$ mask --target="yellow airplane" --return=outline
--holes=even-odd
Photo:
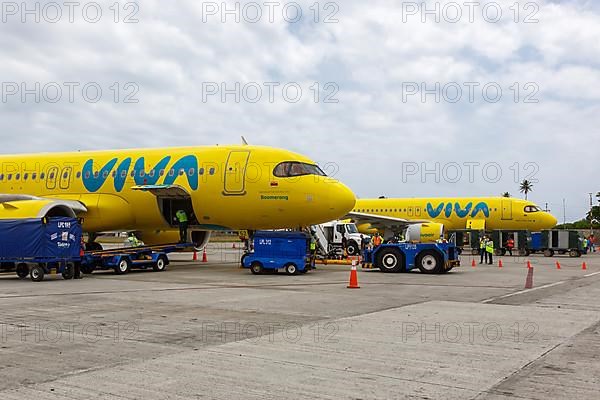
[[[347,216],[356,221],[360,231],[364,233],[371,233],[375,230],[381,230],[395,233],[410,225],[422,225],[422,232],[427,231],[434,240],[438,239],[445,230],[527,230],[536,232],[554,227],[557,222],[556,218],[530,201],[512,198],[498,197],[487,197],[485,198],[401,198],[358,199],[354,208]]]
[[[179,148],[143,149],[0,156],[0,219],[40,218],[46,216],[77,216],[83,218],[83,230],[91,235],[92,243],[98,232],[135,230],[146,244],[160,244],[177,242],[179,238],[174,215],[179,210],[184,210],[190,216],[188,238],[199,247],[205,247],[213,230],[248,230],[284,228],[313,225],[338,218],[351,210],[355,203],[355,196],[345,185],[329,177],[309,158],[286,150],[257,146],[242,145]],[[100,249],[97,243],[91,244],[90,249]]]

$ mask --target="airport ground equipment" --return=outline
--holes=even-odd
[[[289,275],[293,275],[306,272],[312,268],[310,251],[309,247],[310,243],[310,236],[303,232],[265,231],[257,231],[254,236],[254,251],[246,253],[242,257],[242,267],[247,268],[254,274],[261,274],[268,270],[274,271],[283,270]]]
[[[343,238],[345,237],[347,241],[347,246],[346,248],[348,256],[355,256],[359,255],[361,248],[361,236],[355,224],[351,222],[337,221],[333,221],[326,223],[312,226],[310,229],[313,236],[316,241],[318,254],[325,258],[334,258],[343,254]],[[370,238],[368,235],[361,235],[364,237]]]
[[[82,232],[80,222],[74,218],[52,217],[35,219],[0,220],[0,262],[5,270],[14,268],[18,276],[23,279],[29,275],[32,281],[38,282],[43,280],[45,275],[54,272],[61,273],[64,279],[72,279],[74,270],[74,264],[80,261],[80,252]]]
[[[532,239],[530,249],[534,252],[542,252],[547,257],[551,257],[557,254],[569,254],[570,257],[580,257],[583,253],[583,247],[578,231],[560,230],[545,230],[538,233],[531,233]]]
[[[529,231],[520,230],[516,231],[498,230],[491,231],[491,237],[494,244],[494,252],[496,256],[505,256],[508,250],[507,245],[507,241],[512,238],[514,241],[513,255],[526,256],[530,255],[531,239]]]
[[[97,270],[113,270],[118,274],[125,274],[129,272],[133,269],[151,269],[157,272],[164,271],[169,264],[169,260],[167,256],[168,253],[189,249],[194,247],[194,243],[178,243],[153,246],[146,246],[119,248],[110,250],[94,251],[85,252],[82,261],[82,272],[89,274]]]
[[[388,273],[395,272],[405,272],[417,268],[423,273],[432,274],[439,274],[444,273],[460,265],[459,253],[458,248],[454,243],[417,243],[402,242],[398,243],[391,243],[378,246],[373,249],[368,249],[363,252],[363,267],[370,265],[381,270]]]

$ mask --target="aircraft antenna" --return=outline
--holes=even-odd
[[[244,145],[248,145],[248,143],[244,136],[241,136],[243,146]]]

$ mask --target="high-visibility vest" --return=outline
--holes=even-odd
[[[129,236],[128,239],[129,243],[133,246],[136,247],[140,245],[140,243],[136,236]]]
[[[494,249],[494,246],[493,241],[489,240],[485,245],[486,252],[491,253],[493,253]]]
[[[484,249],[486,246],[486,242],[484,240],[480,240],[480,249]]]
[[[176,216],[177,220],[181,223],[183,222],[187,222],[188,220],[187,215],[184,210],[180,210],[176,212]]]
[[[373,238],[373,242],[374,246],[379,246],[381,244],[382,240],[380,236],[376,236]]]
[[[316,244],[313,240],[310,244],[310,250],[312,251],[316,250]]]

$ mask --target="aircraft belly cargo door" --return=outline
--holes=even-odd
[[[512,220],[512,202],[509,200],[502,200],[502,219],[505,220]]]
[[[250,151],[231,151],[228,158],[225,170],[224,185],[224,195],[245,195],[245,185],[246,169],[250,153]]]

